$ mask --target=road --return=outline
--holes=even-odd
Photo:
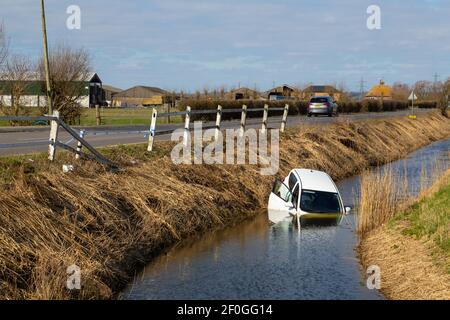
[[[49,134],[49,127],[39,127],[17,128],[6,127],[0,129],[0,156],[27,154],[39,152],[46,152],[48,144]],[[102,127],[86,127],[86,140],[95,147],[99,147],[124,144],[143,143],[147,141],[148,130],[148,126],[125,126],[109,127],[106,126]],[[289,116],[287,126],[327,124],[339,121],[351,121],[402,116],[407,116],[409,110],[402,111],[379,113],[364,113],[340,115],[341,116],[332,118],[326,117],[308,118],[304,116]],[[64,130],[60,129],[58,140],[72,146],[76,145],[75,141]],[[171,131],[183,127],[183,124],[162,124],[157,127],[157,132],[162,131]],[[222,121],[222,129],[239,128],[239,120]],[[281,117],[274,117],[269,119],[268,124],[268,128],[279,128]],[[248,119],[247,124],[247,128],[257,128],[261,127],[261,119]],[[170,140],[171,134],[163,134],[156,137],[156,141],[160,140]],[[211,127],[215,125],[212,121],[202,124],[206,127]],[[417,114],[423,114],[430,111],[418,109]],[[73,127],[78,130],[82,127]]]

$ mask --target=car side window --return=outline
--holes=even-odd
[[[284,183],[277,179],[274,184],[272,192],[284,201],[288,203],[291,203],[292,201],[292,193]]]
[[[292,190],[295,186],[297,182],[297,179],[294,173],[291,173],[289,177],[289,189]]]
[[[292,203],[295,208],[298,209],[297,206],[298,208],[299,191],[299,184],[297,184],[294,189],[292,193]]]

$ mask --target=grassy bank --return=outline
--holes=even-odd
[[[425,190],[417,199],[401,202],[395,201],[398,183],[394,183],[389,173],[383,176],[366,176],[362,183],[362,218],[359,222],[359,228],[362,238],[359,250],[362,262],[365,266],[378,265],[381,269],[383,294],[390,299],[441,299],[450,300],[450,169],[430,188]]]
[[[88,162],[79,162],[74,173],[63,174],[60,167],[64,163],[74,163],[68,155],[60,154],[56,163],[48,165],[43,156],[21,157],[0,160],[1,185],[0,200],[0,298],[19,299],[66,299],[111,298],[129,282],[140,268],[155,255],[174,243],[214,228],[228,226],[256,215],[265,207],[273,177],[261,176],[257,165],[174,165],[169,157],[173,143],[157,142],[154,154],[145,153],[145,145],[117,147],[103,150],[113,160],[120,163],[123,169],[120,173],[107,172],[99,165]],[[434,113],[412,121],[404,118],[341,123],[316,127],[307,126],[290,129],[281,137],[280,152],[280,175],[284,176],[292,167],[306,167],[327,171],[335,180],[355,174],[368,167],[397,159],[418,148],[436,140],[450,137],[450,120]],[[65,287],[67,277],[66,268],[73,264],[79,265],[82,273],[82,291],[68,291]]]

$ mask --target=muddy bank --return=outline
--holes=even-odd
[[[426,190],[416,199],[399,212],[388,222],[364,235],[359,246],[360,259],[364,266],[376,265],[380,267],[381,273],[381,290],[387,298],[398,300],[450,300],[450,239],[449,235],[450,195],[450,171],[447,171],[431,188]]]
[[[111,298],[130,281],[139,269],[155,255],[176,242],[214,228],[228,226],[254,216],[265,207],[273,177],[260,176],[258,166],[240,166],[174,165],[169,157],[171,144],[167,143],[157,149],[158,158],[142,156],[145,146],[111,149],[108,154],[123,164],[129,164],[124,171],[116,174],[106,172],[91,164],[78,166],[75,174],[63,175],[57,167],[31,174],[21,174],[0,191],[0,244],[3,250],[0,254],[0,297],[14,299],[33,298],[38,299]],[[431,142],[450,136],[450,120],[435,113],[415,120],[399,119],[342,123],[319,127],[294,128],[288,131],[281,139],[280,152],[280,175],[285,175],[292,167],[307,167],[327,171],[335,180],[355,174],[368,167],[401,158],[410,152]],[[68,291],[65,287],[67,277],[66,268],[73,264],[79,265],[82,273],[82,291]]]

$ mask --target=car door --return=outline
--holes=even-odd
[[[294,206],[292,202],[293,198],[292,194],[288,187],[281,181],[278,178],[274,183],[272,191],[269,197],[268,209],[269,219],[272,222],[276,224],[286,219],[291,217],[295,210]]]

